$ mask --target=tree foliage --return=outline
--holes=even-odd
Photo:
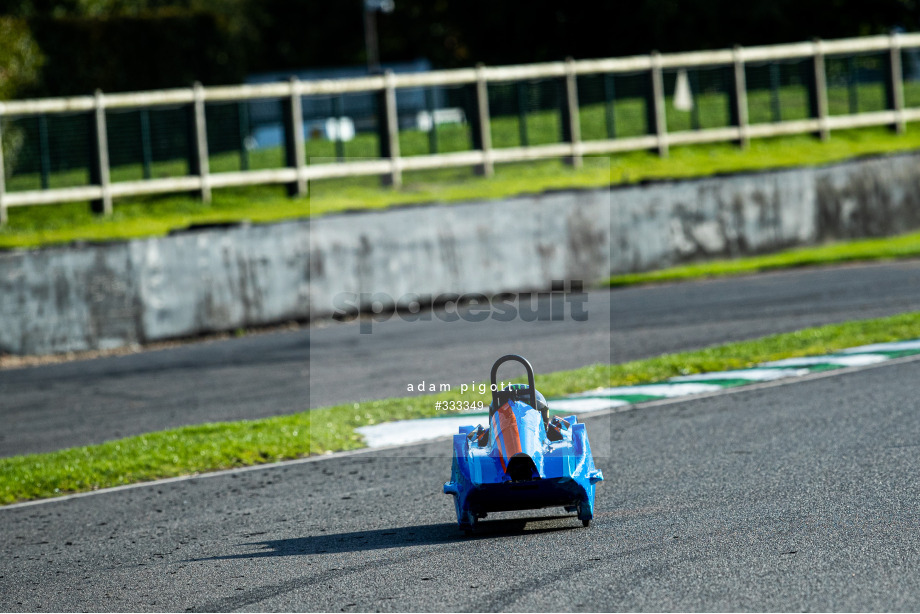
[[[12,98],[24,88],[36,82],[39,76],[39,71],[43,61],[43,57],[25,21],[17,18],[0,15],[0,81],[0,100]]]
[[[673,0],[586,0],[569,4],[546,0],[522,2],[486,0],[395,0],[396,11],[378,16],[381,58],[388,62],[426,57],[437,67],[471,66],[477,62],[504,64],[577,58],[618,56],[663,51],[723,48],[736,44],[754,45],[889,32],[895,26],[910,31],[920,30],[920,0],[716,0],[700,0],[690,3]],[[319,1],[313,0],[0,0],[0,14],[16,17],[15,23],[25,23],[48,60],[31,95],[86,94],[98,87],[111,91],[188,85],[193,79],[209,84],[238,82],[247,74],[266,71],[361,64],[365,58],[361,0]]]
[[[0,15],[0,101],[13,98],[38,81],[43,58],[40,49],[32,37],[26,22],[18,18]],[[2,172],[8,172],[16,162],[23,143],[23,134],[7,121],[0,129],[1,146],[4,153]]]

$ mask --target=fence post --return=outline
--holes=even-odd
[[[782,121],[782,116],[779,92],[781,85],[780,72],[779,65],[775,62],[769,63],[769,74],[771,93],[771,115],[773,123]]]
[[[345,157],[345,142],[342,137],[342,122],[344,115],[344,94],[339,94],[332,99],[333,113],[338,124],[337,133],[334,142],[336,157],[336,162],[343,162]]]
[[[516,99],[518,116],[519,136],[519,145],[522,147],[529,147],[529,136],[527,122],[527,111],[526,107],[527,87],[527,82],[516,82],[515,87]]]
[[[657,135],[657,149],[660,157],[668,157],[669,147],[667,139],[666,112],[661,58],[658,51],[652,51],[651,56],[651,101],[647,102],[648,126],[649,133]]]
[[[748,148],[750,140],[748,126],[749,122],[747,98],[746,93],[746,82],[745,67],[743,59],[741,46],[736,45],[733,49],[733,97],[734,107],[732,111],[733,124],[739,127],[739,143],[742,148]]]
[[[819,120],[819,136],[822,141],[827,141],[829,137],[829,127],[827,122],[828,114],[828,104],[824,53],[822,41],[816,38],[813,43],[813,76],[810,99],[811,109],[811,115]]]
[[[478,144],[483,153],[484,159],[483,164],[476,167],[476,173],[488,177],[494,176],[494,165],[492,157],[492,150],[489,103],[488,98],[488,83],[486,79],[484,65],[480,62],[476,67],[476,125],[473,129],[479,137],[473,140],[478,140]]]
[[[204,97],[204,91],[200,82],[195,82],[192,89],[193,96],[192,115],[192,128],[191,135],[193,142],[190,148],[189,166],[191,175],[197,175],[201,182],[200,193],[202,201],[207,203],[211,201],[211,190],[209,180],[209,164]]]
[[[430,154],[438,154],[438,145],[436,115],[436,103],[434,99],[434,89],[430,86],[424,89],[425,109],[428,114],[430,122],[430,127],[428,131],[429,151]]]
[[[2,122],[4,116],[3,113],[3,104],[0,102],[0,227],[8,222],[7,209],[4,198],[5,194],[5,170],[3,154],[3,145]]]
[[[300,81],[297,77],[291,77],[290,82],[291,92],[289,98],[284,104],[284,121],[286,166],[296,169],[296,180],[292,183],[287,185],[288,196],[304,196],[308,194],[305,172],[306,161]]]
[[[577,77],[574,59],[568,56],[565,63],[566,68],[565,83],[565,96],[563,101],[562,110],[563,140],[572,144],[572,155],[566,158],[566,162],[576,168],[580,168],[583,163],[580,128],[578,95],[577,90]]]
[[[702,125],[701,120],[699,99],[697,102],[693,104],[690,111],[691,117],[691,128],[694,130],[700,130]],[[687,77],[691,93],[697,93],[698,97],[701,92],[698,81],[698,70],[687,70]]]
[[[895,111],[896,117],[895,122],[892,127],[899,134],[903,134],[905,130],[903,81],[901,54],[901,45],[898,33],[894,31],[890,33],[889,74],[886,80],[886,96],[888,104],[888,108]]]
[[[249,152],[247,146],[247,140],[249,136],[249,122],[248,101],[237,101],[238,126],[240,154],[240,166],[242,171],[249,170],[250,165]]]
[[[149,112],[149,109],[140,109],[139,114],[141,137],[142,163],[143,175],[144,179],[150,179],[152,176],[152,149]]]
[[[605,107],[605,122],[607,138],[612,139],[616,138],[616,114],[615,110],[616,100],[616,93],[614,75],[606,72],[603,76]]]
[[[39,137],[39,148],[40,178],[42,190],[46,190],[50,188],[50,175],[51,171],[50,148],[50,143],[47,122],[47,118],[45,114],[40,114],[37,118]],[[92,160],[92,152],[90,155]],[[96,137],[92,136],[93,140]]]
[[[102,192],[102,198],[91,202],[91,210],[97,214],[112,215],[112,199],[110,191],[110,176],[105,105],[104,97],[102,91],[98,89],[95,92],[93,123],[93,144],[95,151],[91,156],[90,175],[90,183],[101,186]]]
[[[391,162],[391,171],[389,176],[384,176],[383,181],[384,185],[401,186],[402,182],[402,177],[400,165],[400,154],[398,124],[398,117],[395,82],[395,77],[391,69],[384,73],[385,84],[382,99],[383,100],[385,128],[381,133],[381,149],[382,157],[388,157]]]
[[[858,107],[858,80],[856,79],[857,71],[856,63],[854,56],[849,56],[846,61],[847,69],[848,103],[848,109],[850,114],[856,114],[859,112]]]

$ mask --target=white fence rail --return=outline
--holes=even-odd
[[[907,122],[920,120],[920,108],[905,107],[901,51],[920,48],[920,34],[893,34],[880,36],[711,51],[533,64],[529,65],[450,70],[304,82],[296,80],[268,84],[188,88],[143,92],[1,102],[0,119],[89,112],[94,124],[89,186],[17,191],[5,190],[5,173],[0,173],[0,224],[6,221],[8,208],[74,201],[94,201],[94,210],[110,214],[114,197],[195,190],[207,201],[213,188],[262,184],[286,184],[294,195],[306,195],[310,180],[377,175],[394,185],[401,185],[403,171],[470,166],[490,176],[496,163],[563,157],[577,167],[585,155],[653,149],[666,156],[670,146],[733,140],[744,146],[749,139],[811,132],[826,139],[832,130],[887,125],[902,132]],[[193,127],[188,176],[112,182],[109,164],[107,110],[163,107],[188,104]],[[206,103],[268,99],[284,99],[286,133],[289,144],[285,168],[212,173],[209,169]],[[380,97],[381,159],[307,164],[304,145],[302,97],[350,93],[375,93]],[[476,114],[472,121],[473,150],[425,155],[400,156],[397,89],[474,85]],[[492,146],[488,85],[528,79],[557,79],[563,83],[562,116],[564,143],[496,148]],[[648,135],[584,140],[580,134],[578,76],[625,73],[647,73],[652,87],[647,101]],[[663,74],[664,69],[731,67],[731,126],[672,132],[668,130]],[[795,59],[812,61],[814,68],[809,87],[814,99],[810,118],[751,124],[748,118],[748,88],[745,82],[745,67],[750,64]],[[885,79],[888,110],[829,116],[825,58],[831,55],[871,53],[887,53],[889,71]],[[0,170],[4,154],[0,146]]]

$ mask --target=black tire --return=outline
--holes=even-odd
[[[577,511],[579,519],[581,519],[583,526],[587,528],[590,525],[591,517],[585,518],[583,516],[583,508],[585,504],[584,502],[579,502],[577,505]]]

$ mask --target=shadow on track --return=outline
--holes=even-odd
[[[267,557],[311,555],[333,553],[356,552],[414,546],[472,541],[489,538],[520,535],[529,535],[582,528],[576,517],[571,515],[550,516],[481,521],[472,537],[465,537],[454,523],[446,524],[422,525],[365,531],[343,533],[244,543],[238,546],[261,546],[260,550],[250,553],[190,559],[194,561],[263,558]],[[550,521],[562,521],[548,526],[527,527],[528,523],[542,523]]]

